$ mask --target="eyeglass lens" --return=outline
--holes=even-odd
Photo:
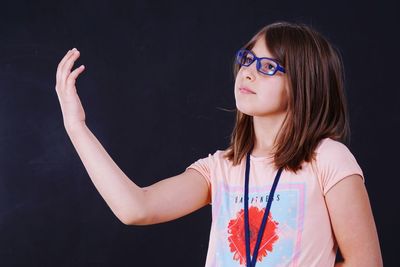
[[[277,63],[273,61],[266,58],[262,58],[260,61],[260,66],[259,71],[265,74],[267,74],[271,75],[275,73],[277,68]],[[244,66],[248,66],[252,64],[255,59],[253,54],[250,53],[242,50],[237,55],[237,61],[240,65]]]

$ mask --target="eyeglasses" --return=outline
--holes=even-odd
[[[282,71],[280,72],[285,73],[285,69],[274,59],[265,57],[259,58],[252,52],[248,50],[242,49],[236,53],[236,61],[240,66],[244,66],[248,67],[249,66],[255,61],[257,62],[256,67],[259,72],[270,76],[274,75],[277,71]]]

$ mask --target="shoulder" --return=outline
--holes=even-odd
[[[209,160],[218,161],[223,161],[228,160],[225,157],[227,153],[227,151],[225,150],[218,149],[211,153],[210,153],[205,157],[202,159],[208,158]]]
[[[348,147],[344,144],[340,142],[328,137],[321,140],[316,149],[316,152],[319,154],[323,155],[328,154],[331,152],[335,152],[342,153],[348,151],[349,151]]]
[[[213,152],[214,153],[209,153],[207,157],[208,163],[210,166],[223,165],[229,164],[230,161],[226,158],[227,151],[225,150],[218,149]]]
[[[208,153],[208,156],[204,156],[198,159],[191,164],[186,168],[186,170],[190,168],[197,170],[199,172],[205,177],[210,185],[211,181],[212,171],[220,167],[218,166],[226,165],[228,161],[224,156],[226,152],[225,150],[217,150],[212,153]]]
[[[226,153],[226,150],[220,150],[218,149],[211,153],[208,153],[208,155],[204,155],[195,161],[192,165],[193,166],[202,166],[208,168],[208,169],[211,168],[216,165],[220,164],[224,164],[228,161],[225,157]]]
[[[227,153],[227,151],[225,150],[217,150],[213,153],[212,157],[213,155],[214,159],[223,161],[224,160],[228,160],[225,157]]]
[[[344,144],[340,142],[330,138],[323,138],[315,149],[315,155],[317,163],[333,163],[331,164],[348,161],[356,161],[355,157],[348,147]]]
[[[315,149],[317,163],[332,163],[344,162],[349,160],[352,161],[356,161],[355,157],[348,147],[344,144],[331,138],[323,138]]]
[[[355,157],[348,147],[344,144],[338,141],[334,140],[330,138],[326,138],[321,140],[317,147],[315,151],[315,162],[317,174],[325,193],[336,183],[346,177],[353,174],[357,174],[361,176],[364,181],[363,172]]]

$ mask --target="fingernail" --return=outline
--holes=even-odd
[[[76,51],[78,49],[74,48],[73,47],[72,51]]]

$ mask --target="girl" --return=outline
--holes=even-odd
[[[158,182],[148,187],[140,188],[128,178],[114,162],[85,124],[85,114],[76,91],[75,82],[84,69],[83,65],[70,72],[80,52],[72,48],[58,65],[56,90],[60,102],[65,128],[95,186],[114,213],[126,225],[148,225],[176,219],[212,203],[212,220],[206,266],[245,266],[358,267],[378,267],[383,265],[377,233],[364,181],[363,173],[355,158],[343,142],[349,135],[348,117],[343,82],[342,63],[338,52],[316,31],[305,25],[282,22],[265,26],[245,45],[235,54],[234,71],[235,77],[236,123],[231,139],[231,145],[225,150],[220,150],[196,161],[181,174]],[[345,261],[335,265],[335,258],[338,247]]]

